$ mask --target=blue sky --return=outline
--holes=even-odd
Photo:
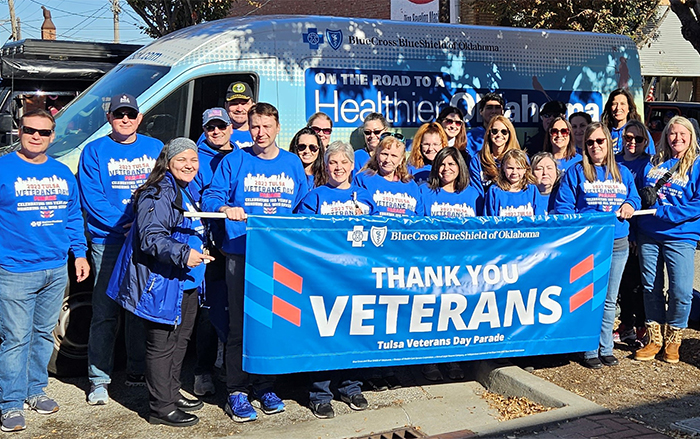
[[[113,17],[110,0],[14,0],[16,16],[20,18],[22,39],[40,38],[40,28],[43,21],[42,5],[46,6],[51,12],[53,21],[57,29],[57,39],[64,40],[113,42]],[[152,40],[137,27],[143,23],[141,19],[128,5],[125,0],[120,0],[122,11],[120,15],[120,42],[134,44],[146,44]],[[8,41],[11,34],[8,0],[0,0],[0,46]]]

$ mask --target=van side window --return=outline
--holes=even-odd
[[[176,90],[162,101],[146,113],[139,127],[138,132],[158,139],[165,143],[173,138],[185,136],[186,131],[190,120],[188,112],[188,92],[191,82],[189,82]]]

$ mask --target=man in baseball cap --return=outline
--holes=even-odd
[[[253,90],[250,85],[241,81],[230,84],[226,91],[225,106],[231,121],[232,125],[231,143],[241,148],[253,145],[253,140],[249,133],[248,116],[248,112],[255,102]]]

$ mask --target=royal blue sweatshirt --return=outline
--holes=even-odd
[[[638,217],[637,225],[640,232],[658,240],[676,240],[689,242],[695,245],[700,238],[700,158],[697,158],[688,174],[683,179],[679,179],[674,175],[658,192],[658,201],[651,207],[657,209],[656,215],[643,215]],[[653,186],[679,159],[671,159],[654,168],[649,162],[645,171],[645,186]]]
[[[70,249],[76,257],[85,258],[87,248],[77,182],[74,176],[68,167],[52,158],[48,157],[46,162],[39,164],[30,163],[19,157],[16,152],[0,157],[0,208],[0,267],[10,272],[23,273],[57,268],[66,263]]]
[[[650,161],[651,157],[647,154],[643,154],[633,160],[629,161],[624,161],[624,154],[620,153],[615,156],[616,162],[630,170],[634,178],[636,186],[638,190],[644,186],[645,174],[646,168]]]
[[[419,188],[417,184],[412,180],[406,183],[398,181],[390,182],[378,174],[368,175],[367,171],[363,171],[355,176],[353,184],[366,189],[369,193],[377,207],[378,214],[382,216],[402,217],[411,216],[420,216],[423,211]]]
[[[100,244],[119,244],[123,242],[127,231],[123,226],[133,221],[134,216],[131,204],[131,197],[134,191],[146,181],[163,147],[161,140],[138,134],[136,141],[129,144],[122,144],[114,141],[107,135],[87,144],[81,154],[77,174],[82,205],[86,213],[88,229],[92,242]]]
[[[354,164],[353,175],[357,175],[360,171],[370,160],[370,156],[366,149],[361,149],[355,150],[354,155]]]
[[[221,150],[212,148],[206,141],[206,137],[197,143],[199,162],[199,170],[197,175],[188,186],[191,194],[197,194],[195,201],[200,201],[204,191],[211,183],[215,171],[222,159],[229,153],[238,149],[235,145],[231,144],[232,150]]]
[[[486,194],[485,203],[485,212],[487,216],[509,216],[507,217],[540,215],[545,213],[547,207],[542,204],[542,199],[536,186],[532,184],[527,185],[525,189],[517,192],[513,192],[502,190],[498,185],[493,184]]]
[[[625,125],[621,128],[614,128],[610,130],[611,138],[613,145],[613,151],[616,155],[622,152],[624,147],[622,139],[622,135]],[[646,153],[652,156],[655,154],[655,144],[653,139],[651,135],[647,129],[647,135],[649,139],[649,143],[646,149]]]
[[[559,169],[563,172],[567,171],[570,167],[577,163],[582,161],[582,157],[578,152],[575,156],[569,159],[556,159],[557,165]]]
[[[414,181],[420,186],[426,184],[433,165],[427,164],[420,168],[417,168],[411,165],[407,166],[409,173],[414,176]]]
[[[424,208],[423,216],[430,216],[454,218],[481,216],[483,213],[483,201],[477,189],[470,185],[461,192],[448,192],[440,188],[433,190],[427,185],[420,186],[422,203]]]
[[[376,205],[367,190],[353,184],[350,188],[344,189],[335,188],[328,185],[321,186],[312,190],[305,196],[297,209],[297,213],[302,214],[332,215],[339,216],[350,216],[357,215],[356,208],[359,207],[363,215],[373,215],[377,213]]]
[[[493,184],[493,180],[489,180],[483,175],[483,171],[480,154],[477,154],[472,156],[470,161],[468,163],[470,175],[470,180],[471,184],[478,190],[482,197],[485,197],[486,192],[488,192],[489,187]],[[500,162],[496,161],[497,168],[500,168]]]
[[[563,177],[556,196],[555,205],[555,212],[559,214],[599,212],[616,212],[622,204],[628,203],[636,210],[640,209],[641,203],[631,172],[626,167],[619,167],[622,182],[615,182],[610,175],[606,177],[606,166],[595,166],[597,178],[594,182],[588,182],[584,176],[582,164],[576,164],[567,171]],[[629,224],[627,220],[618,219],[615,225],[614,235],[615,239],[627,237],[629,233]]]
[[[478,126],[469,130],[466,134],[466,148],[470,155],[472,157],[476,156],[483,146],[486,129],[482,126]]]
[[[230,139],[231,144],[236,148],[240,149],[250,147],[254,144],[250,131],[246,130],[239,130],[233,129]],[[198,145],[203,142],[206,138],[205,133],[202,133],[197,141]]]
[[[279,148],[277,158],[266,160],[254,155],[252,147],[242,149],[242,154],[228,154],[220,163],[214,175],[211,185],[204,193],[202,203],[204,211],[217,212],[223,206],[242,207],[247,214],[260,215],[291,215],[301,200],[308,192],[306,176],[301,162],[297,156]],[[245,222],[225,220],[226,234],[220,248],[227,254],[245,255]]]

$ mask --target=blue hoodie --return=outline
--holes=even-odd
[[[108,136],[101,137],[87,144],[81,154],[77,174],[83,208],[86,212],[88,229],[92,242],[100,244],[120,244],[124,242],[127,230],[122,226],[133,221],[134,216],[131,204],[131,197],[134,191],[146,181],[164,145],[161,141],[144,135],[138,135],[135,142],[128,144],[117,143]]]
[[[0,267],[10,272],[23,273],[57,268],[66,263],[70,249],[76,257],[85,257],[87,248],[77,184],[74,176],[68,167],[52,158],[48,157],[46,162],[40,164],[28,163],[14,152],[0,158],[0,207]]]
[[[658,201],[651,207],[657,209],[656,215],[644,215],[639,217],[637,222],[638,228],[641,232],[657,240],[676,240],[689,242],[695,245],[700,238],[700,158],[697,158],[688,174],[683,179],[671,178],[658,192]],[[645,186],[653,186],[679,159],[671,159],[655,167],[649,163],[645,170]]]
[[[472,158],[481,150],[483,146],[486,129],[482,126],[478,126],[469,130],[466,134],[466,149],[469,153]]]
[[[606,176],[606,166],[596,166],[596,180],[592,182],[587,181],[583,172],[583,167],[582,163],[577,163],[566,172],[561,181],[555,200],[555,212],[559,214],[596,212],[616,212],[622,204],[628,203],[636,210],[640,209],[641,203],[631,172],[626,167],[619,167],[621,182],[614,181],[611,176]],[[619,218],[615,225],[614,238],[617,239],[627,237],[629,233],[629,222]]]

